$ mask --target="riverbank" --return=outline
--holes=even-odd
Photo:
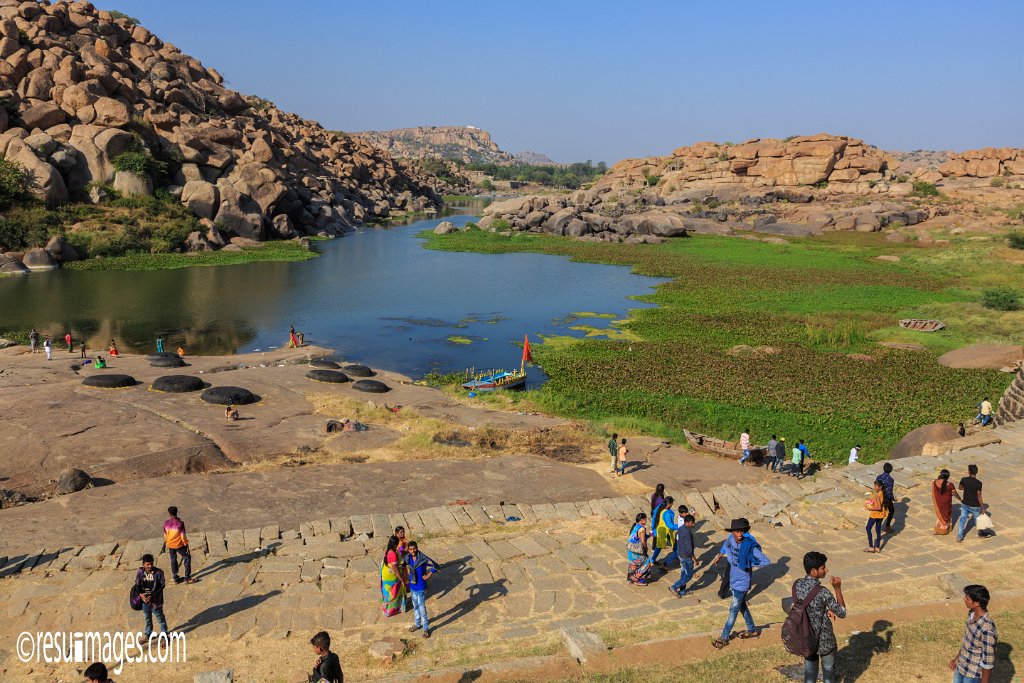
[[[296,241],[271,241],[235,250],[224,250],[208,252],[168,253],[141,253],[78,261],[67,263],[64,267],[70,270],[95,271],[141,271],[164,270],[197,266],[220,266],[262,262],[293,261],[305,261],[319,256],[316,251]]]
[[[658,306],[633,312],[630,318],[615,325],[632,336],[626,345],[598,339],[563,339],[534,346],[534,356],[551,378],[540,390],[520,399],[556,414],[587,419],[683,441],[683,428],[735,439],[746,426],[760,443],[774,432],[790,441],[805,438],[815,459],[843,462],[851,446],[860,442],[866,461],[882,460],[903,435],[924,423],[968,421],[982,396],[999,397],[1011,378],[997,371],[945,369],[936,362],[940,353],[974,342],[1011,343],[1024,331],[1024,313],[991,311],[980,304],[980,289],[993,281],[1024,288],[1024,277],[1010,260],[1000,258],[1001,243],[952,238],[949,248],[931,249],[912,243],[886,243],[877,235],[834,233],[812,238],[765,241],[706,235],[654,245],[588,243],[543,235],[517,233],[510,236],[474,230],[444,235],[423,234],[430,249],[487,253],[534,252],[563,255],[581,261],[632,266],[635,273],[674,278],[638,300]],[[948,329],[932,334],[902,330],[896,323],[906,317],[942,317]],[[885,341],[913,342],[918,350],[882,346]],[[898,256],[900,260],[878,260],[877,256]]]

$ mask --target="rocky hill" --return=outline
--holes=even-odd
[[[906,171],[911,171],[918,168],[923,168],[933,170],[937,169],[942,164],[946,162],[951,152],[947,151],[929,150],[918,149],[910,151],[887,151],[886,154],[900,162],[900,168]]]
[[[492,139],[488,131],[470,126],[422,126],[418,127],[379,131],[369,131],[354,134],[398,159],[445,159],[471,164],[495,163],[504,165],[519,162],[530,163],[502,150]]]
[[[520,163],[537,166],[555,166],[559,164],[543,153],[526,150],[515,155],[515,160]]]
[[[35,179],[33,190],[50,208],[77,198],[101,201],[108,186],[121,194],[149,194],[161,189],[177,198],[203,220],[206,232],[189,238],[193,249],[214,248],[230,235],[259,240],[311,234],[341,234],[353,224],[398,210],[424,210],[440,203],[428,185],[362,138],[332,134],[319,125],[256,98],[247,98],[224,86],[222,76],[127,18],[96,9],[90,2],[0,1],[0,155],[21,165]]]

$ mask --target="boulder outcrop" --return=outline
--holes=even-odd
[[[989,147],[956,153],[950,153],[947,160],[938,167],[938,171],[944,177],[964,177],[987,178],[1008,175],[1024,175],[1024,149],[1016,148],[996,148]]]
[[[283,111],[263,99],[243,96],[225,87],[222,76],[130,20],[98,9],[85,1],[52,3],[47,0],[0,0],[0,96],[17,115],[0,114],[0,155],[21,165],[33,177],[33,191],[51,207],[69,201],[69,196],[108,183],[123,194],[149,194],[162,187],[203,218],[213,219],[226,233],[258,239],[298,234],[342,234],[361,221],[400,211],[421,211],[440,206],[441,201],[424,179],[360,137],[326,131],[317,123]],[[117,158],[128,152],[150,158],[150,171],[142,175],[137,164],[129,171]]]

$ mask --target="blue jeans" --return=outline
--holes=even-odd
[[[866,529],[868,541],[868,546],[872,548],[880,548],[882,518],[869,518],[867,522]],[[872,542],[872,527],[875,531],[875,540]]]
[[[179,576],[178,569],[178,556],[181,556],[184,572],[184,579],[187,580],[191,578],[191,558],[189,546],[185,545],[180,548],[168,548],[168,553],[170,557],[171,572],[174,580],[178,580]]]
[[[619,472],[620,474],[624,475],[625,473],[626,468],[627,464],[627,461],[623,460],[620,465]]]
[[[750,459],[751,455],[749,449],[744,449],[743,454],[739,462],[742,464],[746,461]]]
[[[976,520],[981,515],[981,508],[961,504],[958,525],[957,537],[962,540],[965,534],[968,521],[968,517],[972,517]]]
[[[742,613],[748,632],[756,630],[756,626],[746,603],[746,596],[748,591],[742,591],[732,590],[732,600],[730,606],[728,619],[723,629],[721,639],[727,642],[738,615]]]
[[[679,580],[671,586],[671,589],[685,595],[687,582],[692,578],[694,571],[694,565],[692,559],[686,558],[680,558],[681,569]]]
[[[835,671],[836,649],[830,653],[820,656],[820,663],[822,671],[823,683],[834,683],[835,679]],[[804,678],[804,683],[816,683],[818,677],[819,665],[819,658],[816,656],[809,659],[805,659]]]
[[[143,611],[145,619],[145,637],[148,638],[153,633],[153,616],[155,615],[159,626],[162,632],[169,632],[163,612],[162,605],[152,605],[147,603],[143,603]]]
[[[978,677],[967,677],[962,674],[958,671],[954,671],[953,678],[953,683],[981,683],[982,678]]]
[[[428,619],[425,607],[425,591],[410,590],[412,599],[414,615],[414,626],[420,626],[425,630],[429,630]]]

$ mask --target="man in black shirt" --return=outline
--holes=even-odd
[[[309,641],[318,658],[308,679],[309,683],[343,683],[343,674],[338,656],[330,650],[330,636],[326,631],[320,631]]]
[[[969,516],[977,519],[985,510],[982,494],[982,482],[977,479],[978,467],[971,463],[968,467],[968,475],[960,480],[959,488],[963,493],[960,514],[958,522],[957,542],[962,542],[965,534]]]

